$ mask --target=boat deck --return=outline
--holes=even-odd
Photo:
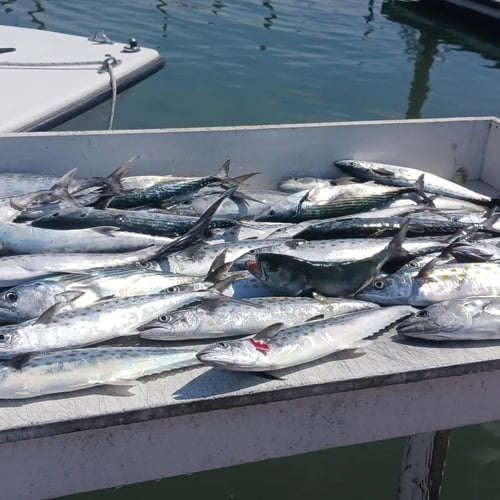
[[[92,107],[112,97],[111,75],[106,69],[106,63],[110,62],[112,74],[118,93],[136,84],[164,67],[164,61],[156,50],[141,47],[138,52],[127,52],[123,50],[127,43],[102,44],[90,41],[85,37],[17,27],[0,26],[0,48],[14,48],[14,51],[0,53],[0,107],[2,114],[0,133],[26,131],[48,130],[86,111]]]

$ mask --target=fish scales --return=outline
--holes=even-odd
[[[107,384],[119,384],[163,372],[196,365],[200,362],[195,358],[196,348],[132,347],[95,347],[91,348],[63,350],[55,352],[30,356],[21,366],[16,367],[0,362],[0,399],[19,399],[72,391]]]
[[[111,299],[84,308],[55,315],[47,322],[29,322],[18,325],[0,327],[0,357],[11,357],[19,354],[85,346],[122,336],[130,335],[134,333],[137,327],[152,320],[170,308],[174,309],[194,301],[214,297],[214,292],[206,291],[167,293]]]
[[[225,301],[213,307],[204,308],[197,305],[192,307],[185,307],[161,316],[156,320],[140,327],[140,337],[156,340],[184,340],[222,336],[251,335],[277,322],[282,322],[286,328],[303,322],[312,317],[321,316],[327,317],[379,306],[363,301],[343,299],[328,299],[320,300],[304,297],[269,297],[249,299],[245,302]]]
[[[417,274],[413,272],[404,272],[376,278],[372,284],[357,294],[357,298],[383,304],[410,304],[416,306],[426,306],[436,302],[473,296],[500,296],[500,263],[452,263],[433,267],[422,275],[422,270]]]
[[[254,372],[280,369],[298,365],[316,360],[338,351],[359,347],[365,338],[387,328],[403,318],[413,313],[415,309],[409,306],[394,306],[357,312],[301,325],[269,333],[263,332],[249,339],[228,340],[207,346],[196,355],[203,364],[229,370]]]

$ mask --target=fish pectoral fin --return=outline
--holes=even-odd
[[[269,380],[285,380],[285,378],[284,377],[280,377],[271,373],[267,372],[252,372],[252,374],[264,379]]]
[[[134,393],[130,390],[138,384],[129,383],[132,381],[123,381],[123,383],[119,383],[111,382],[106,383],[106,387],[110,395],[118,397],[129,397],[134,396]]]
[[[88,228],[92,231],[103,235],[114,237],[116,231],[120,231],[120,228],[116,226],[99,226],[97,227]]]
[[[306,322],[311,322],[323,319],[325,318],[324,314],[320,314],[313,316],[307,319]]]
[[[277,334],[283,329],[284,325],[284,323],[274,323],[259,332],[252,337],[255,340],[264,339],[268,340],[275,336]]]
[[[373,169],[373,172],[379,175],[389,177],[394,177],[395,175],[395,173],[393,171],[386,169],[382,167],[378,167]]]
[[[24,353],[13,358],[7,359],[2,361],[3,364],[17,370],[21,370],[26,363],[31,359],[32,355],[32,353]]]

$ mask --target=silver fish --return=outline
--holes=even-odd
[[[10,357],[29,352],[39,352],[85,346],[122,336],[132,335],[138,327],[154,319],[160,314],[195,301],[213,297],[219,293],[211,291],[165,293],[113,299],[108,300],[80,309],[55,315],[57,305],[47,311],[35,322],[28,322],[0,327],[0,358]]]
[[[114,227],[68,230],[55,230],[35,227],[28,225],[4,222],[0,226],[1,253],[5,255],[14,254],[70,253],[100,253],[138,250],[155,244],[160,245],[171,243],[173,239],[123,231],[117,231]]]
[[[74,273],[79,274],[83,271],[100,268],[132,265],[149,261],[162,253],[164,246],[152,246],[137,251],[118,253],[88,253],[69,253],[31,254],[0,257],[0,287],[11,287],[23,282],[35,279],[55,273]]]
[[[475,295],[482,296],[500,296],[500,263],[454,263],[435,266],[431,261],[419,271],[418,275],[412,272],[403,272],[377,278],[361,292],[357,294],[357,298],[381,304],[410,304],[416,306],[426,306],[434,303],[452,299],[464,298]]]
[[[283,323],[284,327],[289,327],[302,323],[311,318],[318,316],[328,317],[365,309],[379,307],[374,304],[357,300],[324,298],[320,300],[304,297],[269,297],[248,299],[244,302],[231,300],[215,301],[210,301],[191,307],[184,307],[167,314],[163,314],[153,321],[144,325],[139,328],[139,335],[143,338],[155,340],[184,340],[225,336],[252,335],[277,322]]]
[[[465,340],[483,340],[500,339],[500,297],[470,297],[468,298],[450,300],[431,305],[417,312],[412,316],[404,320],[397,327],[398,333],[406,336],[430,340],[442,341]]]
[[[176,275],[136,267],[134,268],[117,268],[90,270],[84,274],[61,274],[17,285],[0,293],[0,323],[18,323],[39,317],[46,310],[57,302],[67,298],[67,306],[63,307],[60,312],[71,309],[76,309],[88,306],[104,298],[143,295],[168,291],[176,291],[176,286],[187,283],[192,283],[200,278],[190,276]]]
[[[224,341],[207,346],[196,355],[203,364],[227,370],[253,372],[275,370],[310,362],[338,351],[360,347],[365,343],[365,338],[387,328],[416,310],[409,306],[396,306],[352,313],[327,319],[315,321],[298,326],[282,329],[280,324],[269,328],[251,338]]]
[[[373,180],[385,185],[405,187],[412,185],[424,173],[425,192],[482,203],[489,203],[492,199],[488,196],[483,195],[467,188],[461,185],[434,174],[413,168],[367,161],[353,160],[340,160],[335,162],[335,165],[347,174],[352,175],[362,180]]]
[[[25,357],[10,363],[0,364],[0,399],[16,399],[36,397],[48,394],[68,392],[101,385],[131,385],[136,379],[176,369],[193,366],[200,364],[196,357],[196,348],[140,347],[95,347],[91,348],[64,350]]]

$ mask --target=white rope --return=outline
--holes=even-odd
[[[0,62],[0,67],[22,67],[35,68],[56,67],[79,66],[88,66],[99,65],[101,69],[107,71],[109,75],[112,95],[111,98],[111,105],[108,123],[108,130],[112,130],[116,107],[117,90],[116,79],[113,70],[113,65],[118,64],[118,60],[111,56],[109,56],[103,61],[82,61],[60,62],[40,62],[36,63],[32,62]]]
[[[31,67],[38,68],[36,67],[44,68],[42,67],[65,66],[74,66],[95,65],[99,65],[102,67],[105,61],[86,61],[64,62],[40,62],[36,63],[30,62],[0,62],[0,66],[11,67]]]

